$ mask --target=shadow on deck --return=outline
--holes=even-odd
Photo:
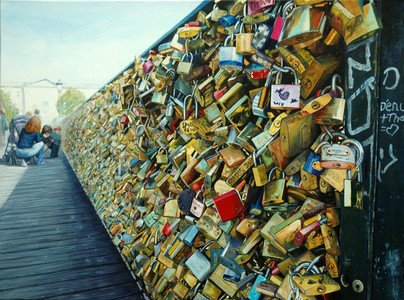
[[[119,255],[65,157],[63,153],[57,160],[48,160],[44,166],[29,166],[0,210],[0,299],[31,299],[35,298],[80,299],[142,299],[142,293]],[[0,166],[0,197],[2,191],[7,190],[8,177],[13,176],[12,168],[23,168]]]

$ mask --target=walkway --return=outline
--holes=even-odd
[[[86,195],[64,156],[56,160],[48,160],[44,166],[30,166],[24,173],[15,169],[23,167],[7,167],[0,164],[0,198],[10,195],[0,211],[0,299],[31,299],[35,298],[80,299],[141,299],[142,294],[105,230]],[[10,176],[22,175],[21,179],[10,194]]]

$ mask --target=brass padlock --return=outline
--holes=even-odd
[[[244,33],[244,23],[240,22],[239,23],[235,25],[233,30],[234,30],[239,27],[239,32],[236,36],[236,53],[242,55],[250,55],[254,54],[257,50],[252,46],[252,42],[254,35],[253,33]]]
[[[181,60],[178,64],[177,69],[177,74],[182,75],[188,75],[191,73],[193,66],[193,54],[189,52],[186,49],[186,53],[183,56]],[[190,58],[188,62],[185,61],[186,56],[187,58],[189,56]]]
[[[258,165],[257,154],[258,150],[257,149],[253,151],[253,153],[254,167],[252,168],[253,172],[253,174],[256,186],[264,186],[268,181],[268,176],[267,176],[265,164],[262,163]]]
[[[271,205],[279,204],[284,202],[283,198],[284,196],[286,184],[286,180],[284,177],[284,172],[280,173],[282,174],[282,178],[273,180],[271,180],[274,172],[277,168],[275,168],[270,171],[268,178],[268,182],[265,186],[265,199],[262,204],[265,211],[265,208]]]
[[[156,160],[158,164],[167,164],[168,162],[168,152],[166,148],[161,148],[158,150],[158,154],[156,156]]]

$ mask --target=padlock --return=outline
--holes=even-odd
[[[186,265],[200,282],[203,282],[209,275],[211,271],[210,264],[210,262],[203,253],[213,242],[212,240],[205,245],[202,249],[198,250],[191,255],[185,263]]]
[[[272,31],[272,28],[266,23],[262,23],[260,24],[259,24],[256,31],[255,32],[251,43],[253,48],[257,49],[259,51],[263,50],[268,43],[270,39],[270,35]]]
[[[308,67],[314,59],[314,57],[307,50],[303,49],[298,50],[296,53],[293,53],[286,48],[284,47],[279,47],[279,53],[282,57],[283,59],[287,61],[290,66],[295,70],[298,76],[298,78],[301,78]]]
[[[312,122],[312,115],[310,115],[303,117],[300,112],[296,112],[282,119],[280,129],[280,143],[281,151],[282,155],[288,158],[296,155],[300,153],[305,149],[309,147],[314,141],[318,135],[318,126]]]
[[[240,197],[238,190],[232,190],[219,196],[214,198],[213,199],[215,206],[220,216],[220,219],[224,222],[232,219],[238,216],[241,211],[242,207],[242,205]]]
[[[248,15],[251,15],[264,12],[271,8],[275,5],[275,0],[262,0],[264,1],[258,0],[249,0],[248,3]]]
[[[319,232],[320,230],[321,224],[325,223],[328,219],[329,218],[324,218],[314,222],[298,231],[295,235],[294,242],[297,246],[301,246],[304,243],[308,236],[314,232]]]
[[[302,168],[303,168],[304,171],[316,176],[320,176],[323,171],[324,171],[323,167],[321,167],[320,162],[321,158],[319,157],[321,156],[314,152],[310,152],[310,153],[305,163]]]
[[[284,172],[281,172],[282,176],[282,178],[273,180],[272,179],[273,174],[276,169],[277,168],[273,168],[270,172],[268,178],[268,182],[265,186],[265,199],[263,202],[264,211],[265,210],[267,206],[279,204],[284,202],[283,198],[285,193],[286,181]]]
[[[281,14],[280,16],[281,11],[281,7],[280,7],[276,16],[275,19],[272,32],[270,38],[276,41],[278,41],[282,33],[282,32],[284,25],[284,18]]]
[[[144,62],[143,67],[144,73],[146,73],[146,74],[151,72],[154,68],[155,67],[153,61],[151,60],[146,60],[148,61]]]
[[[356,17],[352,12],[347,9],[344,5],[339,2],[334,2],[331,8],[330,13],[330,23],[333,28],[343,37],[351,35],[355,25]]]
[[[334,75],[332,79],[332,84],[330,92],[332,94],[333,98],[325,107],[318,111],[313,114],[313,122],[317,124],[328,125],[326,126],[342,125],[344,119],[345,105],[346,101],[344,98],[344,93],[343,89],[336,84],[337,80],[341,81],[339,75]],[[323,89],[322,94],[326,92],[328,88]]]
[[[268,118],[268,109],[270,97],[268,89],[271,84],[274,71],[270,70],[268,73],[264,86],[260,90],[257,94],[253,96],[251,100],[252,106],[252,111],[254,115],[260,117],[264,118]]]
[[[293,277],[293,283],[296,284],[297,288],[301,290],[302,293],[307,296],[311,296],[322,295],[332,293],[340,290],[340,285],[334,280],[326,274],[316,274],[312,275],[297,276]]]
[[[290,162],[290,160],[282,154],[281,145],[281,139],[282,138],[278,137],[268,144],[268,148],[270,152],[272,158],[275,164],[280,170],[284,170]]]
[[[267,269],[265,275],[259,274],[258,275],[254,282],[248,295],[247,299],[252,300],[259,300],[261,296],[261,294],[258,290],[257,292],[257,287],[259,284],[267,281],[270,274],[270,269]]]
[[[231,15],[225,15],[219,19],[219,23],[226,27],[230,27],[236,24],[237,20],[237,18],[235,16]]]
[[[210,19],[214,22],[220,21],[219,20],[220,18],[225,16],[227,15],[227,11],[225,10],[219,9],[219,7],[215,4],[212,11],[211,12],[211,17]]]
[[[193,54],[187,51],[183,56],[181,60],[178,64],[177,69],[177,74],[184,75],[188,75],[191,73],[193,66]],[[186,57],[188,57],[189,56],[190,58],[188,62],[184,61]]]
[[[312,44],[322,38],[326,23],[326,15],[324,10],[320,8],[309,6],[311,5],[302,5],[304,6],[299,6],[293,9],[292,13],[286,18],[282,33],[282,37],[277,44],[280,46],[288,46],[293,45],[299,49],[304,48]]]
[[[261,129],[256,125],[251,122],[249,122],[237,137],[238,142],[249,152],[253,152],[255,148],[254,148],[253,144],[252,139],[253,138],[258,135],[261,131]]]
[[[246,158],[246,156],[242,150],[240,149],[235,148],[231,147],[227,147],[219,151],[219,153],[226,165],[230,168],[232,168],[240,165]]]
[[[321,150],[321,159],[320,163],[321,167],[325,168],[336,169],[353,169],[358,162],[362,161],[363,157],[363,148],[361,144],[357,141],[352,139],[348,139],[344,134],[340,133],[332,132],[333,139],[339,137],[343,139],[340,145],[336,143],[330,144],[329,141],[330,137],[326,134],[323,134],[325,138],[325,141],[319,144],[314,152]],[[351,145],[355,147],[347,146]]]
[[[236,53],[236,47],[232,46],[228,46],[229,41],[233,39],[233,35],[229,35],[226,39],[223,46],[219,48],[219,68],[225,70],[242,70],[243,68],[243,56],[239,54]]]
[[[266,172],[266,168],[264,164],[262,163],[258,165],[257,154],[258,150],[257,149],[253,151],[253,153],[254,167],[252,168],[253,172],[253,174],[256,186],[261,187],[259,186],[264,186],[268,181],[268,177]]]
[[[354,27],[351,35],[344,37],[346,44],[355,43],[372,36],[378,31],[382,29],[383,27],[377,8],[373,0],[370,0],[367,4],[363,6],[363,14],[356,16]]]
[[[163,148],[161,148],[158,150],[158,154],[156,156],[156,160],[158,164],[167,164],[168,162],[168,155],[167,157],[168,152],[167,149]]]
[[[300,83],[301,85],[301,98],[305,99],[309,98],[311,94],[329,80],[332,74],[337,70],[340,65],[340,60],[336,57],[330,54],[324,54],[314,59],[309,66],[303,76]]]
[[[236,53],[240,55],[250,55],[255,54],[256,50],[252,45],[252,43],[254,35],[253,33],[244,33],[244,23],[240,22],[234,26],[234,30],[236,30],[236,28],[239,28],[239,32],[236,36]]]
[[[206,207],[203,197],[201,202],[198,198],[198,196],[202,194],[202,190],[200,190],[200,192],[199,190],[194,198],[193,198],[190,209],[190,213],[194,215],[195,217],[200,218],[204,212]]]
[[[285,67],[286,70],[291,71],[294,76],[294,84],[279,84],[279,77],[281,72],[278,73],[276,77],[276,83],[271,85],[271,109],[300,109],[300,86],[298,82],[297,74],[295,70],[289,67]]]

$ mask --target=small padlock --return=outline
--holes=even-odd
[[[156,156],[156,162],[159,164],[167,164],[168,162],[168,152],[166,148],[160,148],[157,155]]]
[[[250,55],[255,54],[256,50],[252,45],[252,43],[254,35],[253,33],[244,33],[244,23],[240,22],[238,24],[239,29],[239,33],[237,34],[236,35],[236,53],[242,55]],[[234,27],[234,31],[236,27],[237,29],[237,23]]]
[[[177,74],[182,75],[188,75],[191,73],[193,66],[193,54],[187,51],[186,51],[181,60],[178,64],[177,69]],[[190,58],[188,62],[184,61],[185,58],[189,56]]]
[[[266,168],[264,164],[262,163],[261,162],[258,166],[257,154],[258,150],[257,149],[253,151],[253,158],[254,162],[253,173],[256,186],[261,187],[259,186],[264,186],[268,181],[268,177],[266,172]]]
[[[230,46],[228,46],[229,40],[233,39],[233,35],[229,35],[226,39],[223,46],[219,48],[219,68],[225,70],[242,70],[243,68],[243,56],[239,54],[236,53],[236,47]]]
[[[200,218],[204,212],[206,208],[203,198],[202,201],[198,199],[198,196],[201,195],[203,187],[202,188],[202,189],[198,191],[195,197],[193,198],[192,203],[190,209],[190,213],[194,215],[195,217]]]
[[[300,86],[298,82],[297,74],[295,70],[289,67],[285,67],[285,69],[292,72],[294,76],[294,84],[279,84],[279,77],[281,73],[280,71],[276,77],[276,84],[272,84],[271,89],[271,109],[300,109]]]
[[[229,15],[225,15],[219,19],[219,23],[226,27],[230,27],[236,24],[237,22],[237,18],[235,16]]]
[[[268,114],[267,114],[269,106],[268,104],[270,97],[268,90],[269,86],[271,83],[274,72],[273,70],[270,70],[268,74],[263,88],[251,99],[252,107],[252,111],[254,115],[260,117],[264,118],[268,118]]]
[[[310,152],[310,153],[304,165],[303,164],[303,169],[304,171],[316,176],[320,176],[323,171],[324,171],[323,167],[321,167],[320,162],[321,158],[318,154],[314,152]]]
[[[211,21],[215,22],[219,21],[220,18],[225,16],[227,15],[227,11],[226,10],[222,10],[218,8],[217,4],[216,3],[213,7],[213,10],[211,12]]]

